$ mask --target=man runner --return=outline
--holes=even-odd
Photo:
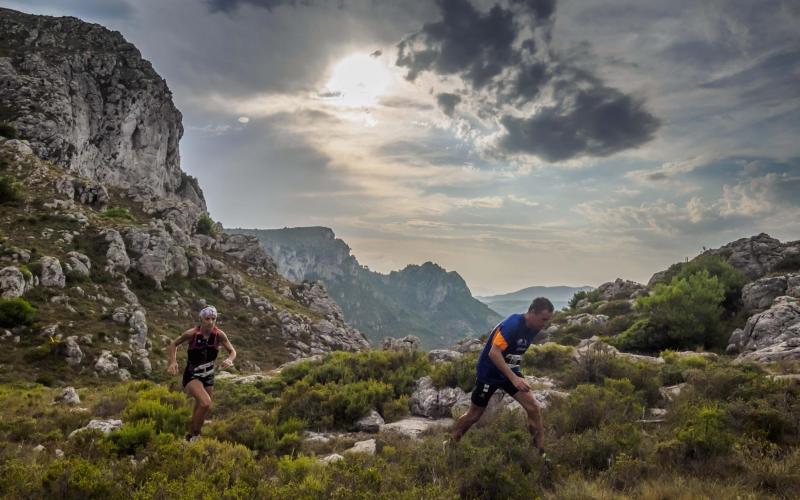
[[[471,426],[477,422],[484,412],[491,397],[499,388],[516,399],[527,413],[527,427],[532,436],[537,449],[544,455],[543,428],[540,410],[530,391],[530,386],[522,376],[519,368],[522,357],[535,337],[551,318],[554,308],[548,298],[540,297],[533,300],[526,314],[513,314],[496,326],[492,331],[478,360],[476,386],[472,393],[470,409],[457,421],[452,431],[452,442],[458,442]]]

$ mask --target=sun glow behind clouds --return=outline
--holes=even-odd
[[[394,81],[394,74],[379,58],[361,53],[356,53],[344,58],[333,67],[330,78],[325,87],[326,98],[337,105],[345,107],[371,107],[376,105],[379,97],[383,95]]]

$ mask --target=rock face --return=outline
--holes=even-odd
[[[646,291],[646,287],[644,285],[628,280],[617,278],[615,281],[602,284],[597,289],[600,294],[602,300],[607,300],[632,299],[637,297]]]
[[[46,256],[41,258],[41,269],[40,282],[42,286],[49,287],[64,288],[66,280],[62,267],[58,259],[53,257]]]
[[[0,60],[0,108],[14,110],[10,121],[31,144],[32,149],[39,157],[50,160],[72,172],[104,184],[145,193],[150,197],[179,196],[198,202],[205,209],[202,192],[180,169],[178,144],[183,132],[180,112],[175,108],[167,85],[133,45],[124,40],[121,34],[75,18],[36,16],[0,8],[0,31],[6,56]]]
[[[732,353],[739,352],[738,360],[747,360],[765,362],[800,359],[800,304],[798,300],[792,297],[785,296],[776,298],[769,310],[753,315],[749,318],[743,330],[737,330],[731,337],[727,351]]]
[[[767,277],[759,279],[744,286],[742,290],[742,300],[745,309],[749,311],[762,310],[770,307],[776,298],[784,295],[800,297],[800,274],[797,273],[780,276]]]
[[[387,275],[374,272],[359,264],[344,241],[337,239],[331,229],[322,227],[307,227],[272,230],[231,229],[227,231],[256,236],[276,263],[278,271],[287,278],[298,283],[305,281],[321,281],[341,308],[345,319],[361,331],[377,346],[384,337],[414,335],[420,338],[422,347],[428,349],[447,346],[466,335],[477,336],[485,333],[502,318],[472,296],[463,279],[456,272],[449,272],[430,261],[420,265],[411,265]]]
[[[715,255],[725,258],[732,266],[741,271],[750,279],[757,279],[772,271],[774,267],[788,257],[800,255],[800,241],[783,243],[765,233],[748,238],[743,238],[730,243],[720,248],[706,251],[701,255]]]
[[[0,269],[0,293],[4,298],[13,297],[21,297],[26,290],[26,283],[24,275],[18,268],[11,266]]]

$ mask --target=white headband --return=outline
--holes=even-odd
[[[217,311],[215,307],[213,306],[208,306],[204,308],[199,312],[199,317],[202,318],[206,318],[212,316],[216,317],[217,315]]]

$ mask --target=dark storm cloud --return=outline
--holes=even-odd
[[[484,14],[476,10],[468,0],[438,0],[437,5],[441,8],[442,21],[425,24],[420,32],[400,42],[397,65],[409,68],[407,78],[413,81],[421,72],[429,70],[441,75],[458,74],[471,83],[474,88],[481,88],[506,67],[519,63],[519,54],[512,46],[518,32],[512,12],[497,5]],[[414,50],[418,44],[425,47],[421,50]]]
[[[457,74],[465,86],[459,100],[471,105],[481,117],[498,117],[504,133],[496,143],[496,153],[533,155],[552,162],[584,156],[604,156],[640,146],[653,138],[661,122],[646,110],[643,101],[611,88],[589,71],[578,66],[574,57],[561,56],[549,46],[556,1],[535,1],[511,0],[506,7],[497,3],[486,12],[479,11],[467,0],[438,0],[442,20],[426,24],[417,32],[398,43],[397,65],[407,69],[407,80],[414,81],[422,72],[430,72],[443,78]],[[437,100],[448,117],[456,112],[453,98],[447,94],[438,94]],[[585,52],[590,47],[586,44],[580,49]]]
[[[452,116],[456,106],[460,103],[461,99],[460,95],[449,93],[441,93],[436,96],[438,105],[447,116]]]

